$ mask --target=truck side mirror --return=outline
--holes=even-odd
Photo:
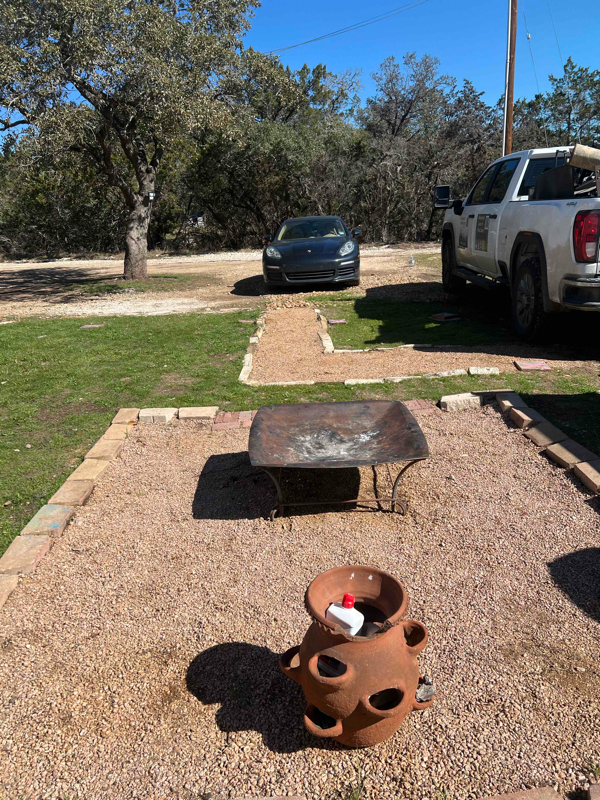
[[[434,208],[450,208],[450,186],[446,185],[442,185],[435,188],[434,201]]]
[[[455,214],[461,216],[463,212],[464,209],[463,200],[459,199],[452,202],[451,206]]]

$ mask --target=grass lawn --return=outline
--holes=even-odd
[[[472,345],[505,342],[514,336],[505,322],[492,326],[482,317],[472,312],[465,318],[463,309],[458,305],[430,302],[400,301],[383,298],[365,298],[361,297],[322,302],[319,306],[328,319],[346,319],[346,324],[330,326],[329,332],[337,348],[362,349],[381,345],[422,344],[451,344]],[[432,315],[450,311],[461,319],[457,322],[440,322],[432,319]]]
[[[490,378],[465,376],[441,379],[417,379],[397,384],[351,387],[335,384],[286,387],[247,387],[237,381],[252,326],[239,324],[240,313],[85,319],[26,319],[0,328],[2,346],[0,354],[0,553],[82,460],[86,452],[103,433],[119,407],[216,405],[229,410],[253,409],[265,404],[379,398],[406,400],[415,397],[437,399],[444,394],[490,388]],[[553,371],[549,373],[516,373],[493,380],[495,385],[519,390],[531,404],[576,439],[600,454],[599,381],[595,374]],[[407,304],[416,308],[414,328],[427,323],[419,304]],[[103,324],[100,328],[81,330],[82,324]],[[352,305],[348,304],[341,316],[349,317]],[[481,330],[473,326],[472,336],[482,336]],[[255,314],[245,311],[242,318],[251,318]]]
[[[79,283],[73,283],[68,287],[80,294],[88,295],[117,294],[130,290],[138,292],[163,292],[188,291],[203,287],[213,282],[213,276],[207,275],[152,275],[146,280],[98,279],[93,278]]]

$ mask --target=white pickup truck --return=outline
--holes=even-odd
[[[443,285],[446,292],[460,292],[468,281],[486,286],[501,284],[510,287],[514,325],[518,335],[531,339],[539,333],[548,313],[567,309],[600,310],[600,274],[599,251],[600,225],[600,149],[577,147],[538,149],[513,153],[497,160],[487,168],[466,199],[451,201],[449,186],[436,187],[435,207],[446,209],[442,234]]]

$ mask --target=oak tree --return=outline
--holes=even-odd
[[[257,0],[0,0],[0,131],[32,130],[46,154],[66,150],[82,152],[106,177],[108,185],[120,191],[127,215],[124,274],[128,278],[147,278],[147,234],[159,168],[165,152],[180,139],[207,125],[226,131],[230,123],[229,100],[222,81],[235,71],[241,48],[241,39]]]

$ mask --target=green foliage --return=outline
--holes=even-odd
[[[109,186],[119,189],[128,214],[125,242],[125,276],[146,278],[146,247],[151,208],[150,194],[155,192],[157,172],[164,154],[185,134],[189,136],[202,124],[227,129],[230,117],[227,104],[219,97],[218,80],[236,69],[241,36],[248,27],[247,15],[256,3],[251,0],[183,0],[177,3],[151,0],[11,0],[0,17],[0,121],[6,131],[24,126],[34,133],[41,152],[76,152],[104,173]]]
[[[361,107],[357,98],[358,73],[332,74],[323,63],[291,71],[274,56],[240,48],[254,0],[186,0],[176,5],[153,0],[61,0],[14,0],[0,25],[0,123],[8,130],[0,165],[0,253],[51,256],[62,252],[120,251],[125,240],[127,278],[145,278],[146,245],[194,250],[256,246],[288,216],[336,213],[365,232],[365,241],[427,240],[438,237],[443,216],[433,209],[433,188],[440,183],[450,184],[454,197],[464,197],[487,164],[501,153],[502,107],[487,104],[472,83],[441,74],[438,59],[407,53],[401,61],[387,57],[374,75],[375,91]],[[600,71],[578,66],[568,59],[562,77],[551,76],[550,92],[515,103],[515,149],[600,141]],[[203,214],[204,226],[192,224],[193,214]],[[27,136],[16,135],[25,125]]]

